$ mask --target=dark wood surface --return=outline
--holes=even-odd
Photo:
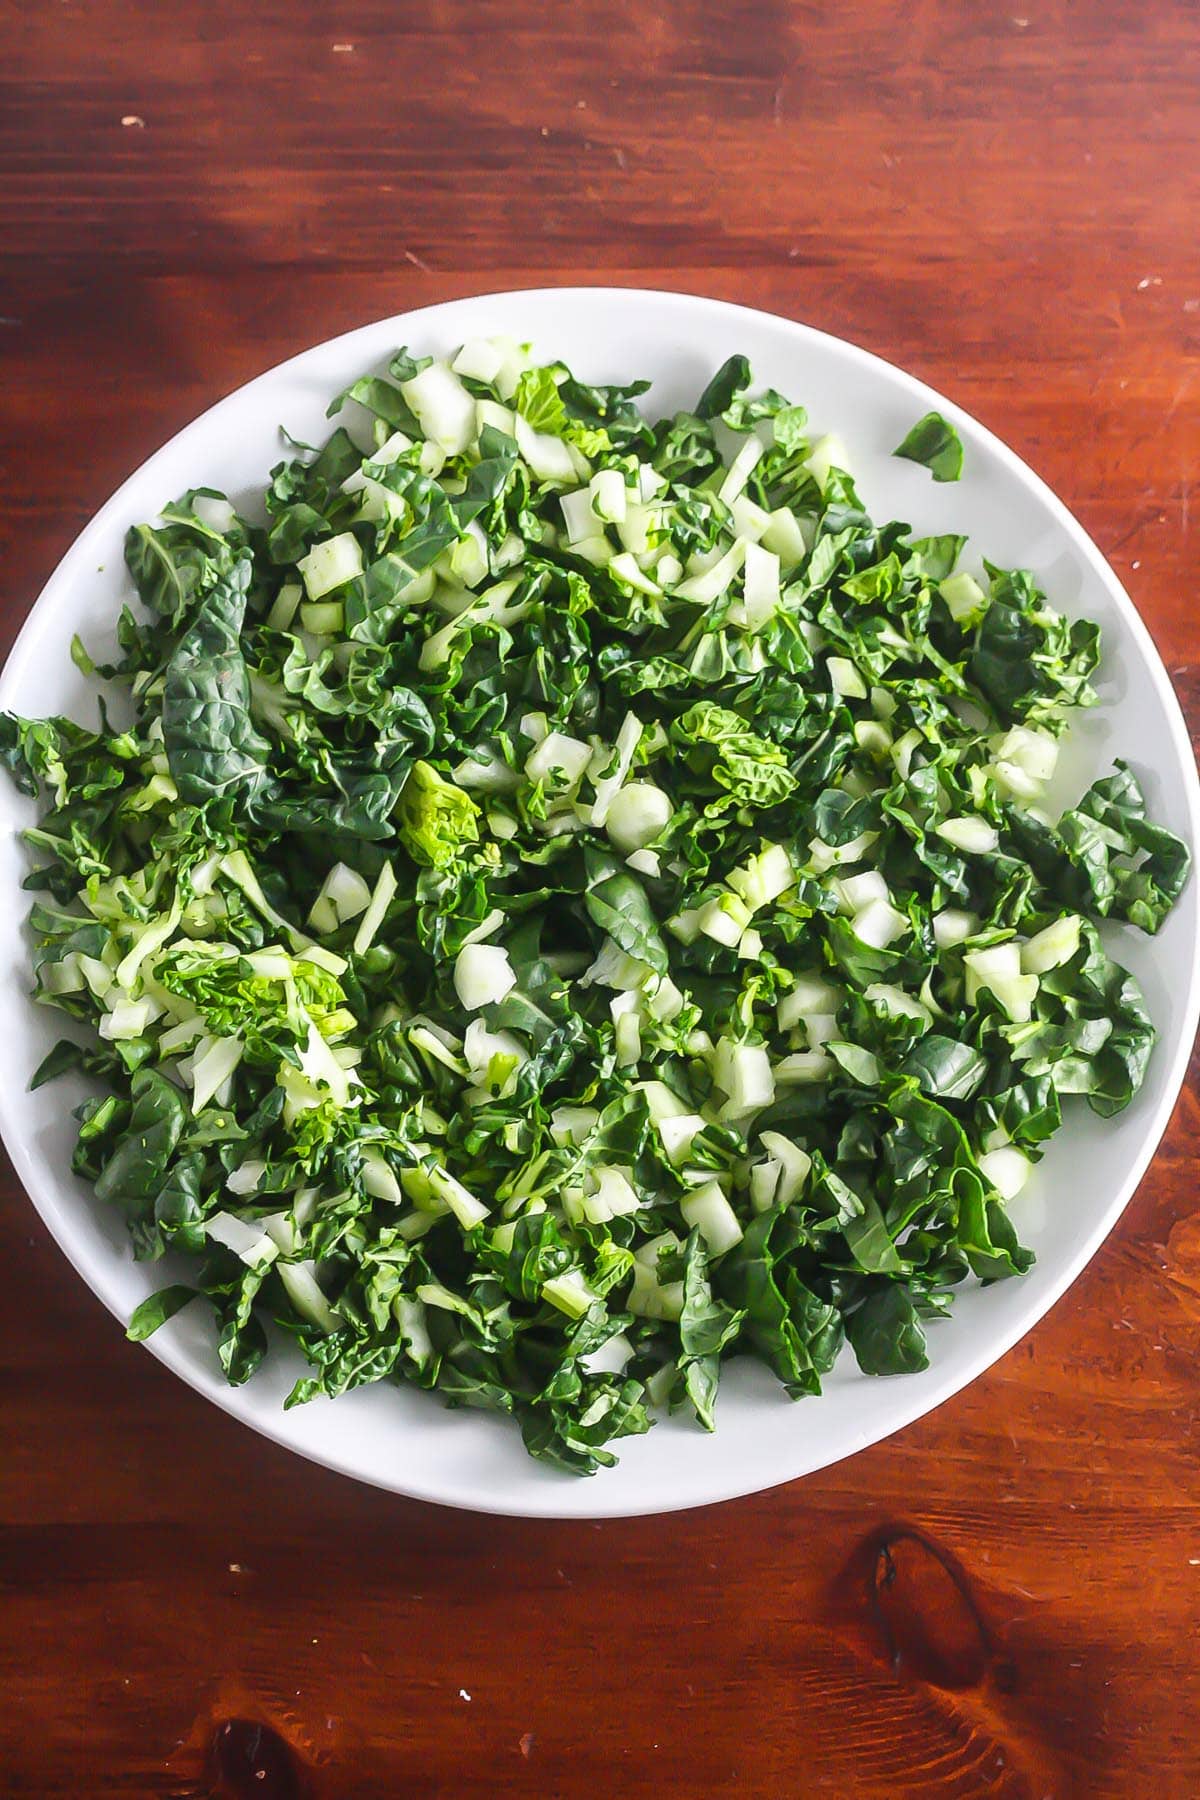
[[[883,0],[870,4],[416,3],[10,4],[0,11],[0,648],[7,645],[66,544],[118,481],[197,410],[280,357],[367,319],[473,290],[564,280],[643,282],[742,299],[847,335],[928,378],[996,429],[1060,491],[1109,556],[1148,620],[1193,721],[1200,719],[1196,473],[1200,454],[1200,16],[1192,0]],[[1194,1201],[1200,1103],[1193,1085],[1122,1225],[1055,1313],[988,1375],[933,1416],[834,1470],[755,1499],[675,1518],[586,1525],[494,1521],[397,1501],[300,1462],[223,1417],[133,1346],[70,1271],[8,1174],[0,1214],[0,1793],[5,1796],[546,1797],[605,1796],[1194,1796],[1200,1793],[1200,1219]]]

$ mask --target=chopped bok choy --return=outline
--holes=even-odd
[[[1116,1113],[1139,1089],[1155,1035],[1140,994],[1097,928],[1106,919],[1154,932],[1185,883],[1188,850],[1147,815],[1134,773],[1122,763],[1064,809],[1050,787],[1071,713],[1094,702],[1097,628],[1057,613],[1029,571],[959,565],[964,540],[871,521],[840,444],[731,357],[689,411],[655,421],[638,407],[646,383],[593,387],[507,338],[430,359],[402,352],[333,401],[333,436],[272,470],[260,524],[209,491],[190,491],[128,535],[125,556],[141,606],[118,621],[101,725],[4,717],[0,755],[44,811],[30,831],[34,993],[77,1026],[36,1075],[86,1075],[74,1167],[126,1221],[137,1258],[169,1258],[172,1280],[135,1313],[129,1334],[144,1338],[197,1294],[216,1317],[215,1353],[231,1383],[255,1373],[273,1319],[309,1363],[288,1404],[374,1382],[406,1382],[510,1416],[533,1455],[590,1474],[666,1406],[711,1427],[722,1360],[741,1352],[765,1361],[791,1397],[817,1392],[845,1342],[869,1374],[916,1370],[957,1285],[1020,1275],[1031,1263],[1011,1212],[1067,1108]],[[948,481],[962,466],[954,427],[929,414],[898,449]]]

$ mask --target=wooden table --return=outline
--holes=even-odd
[[[1200,458],[1200,16],[1191,0],[904,0],[845,7],[772,0],[565,5],[363,0],[352,6],[49,0],[5,7],[0,98],[0,534],[4,648],[72,536],[124,474],[199,409],[276,359],[369,318],[480,289],[573,279],[655,284],[737,298],[841,332],[929,379],[994,427],[1066,498],[1130,587],[1196,720],[1200,711],[1193,476]],[[606,1796],[1194,1796],[1200,1792],[1200,1370],[1200,1220],[1193,1201],[1200,1105],[1193,1087],[1123,1224],[1056,1312],[975,1387],[887,1444],[774,1494],[675,1518],[581,1526],[495,1521],[393,1500],[292,1458],[207,1406],[123,1336],[63,1261],[9,1175],[1,1217],[0,1790],[5,1796],[545,1797]]]

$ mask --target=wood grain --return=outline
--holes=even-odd
[[[1193,475],[1200,460],[1200,17],[1190,0],[900,0],[841,7],[773,0],[544,8],[533,1],[183,4],[7,4],[0,95],[0,639],[6,648],[54,562],[114,484],[196,411],[276,359],[371,317],[482,288],[576,280],[636,282],[718,294],[799,317],[868,345],[949,392],[1007,439],[1068,501],[1127,583],[1200,724]],[[972,1389],[884,1446],[774,1494],[673,1519],[578,1525],[490,1521],[396,1501],[299,1462],[211,1409],[123,1338],[53,1247],[9,1174],[0,1219],[6,1302],[0,1313],[0,1792],[7,1796],[308,1796],[324,1800],[593,1795],[1173,1797],[1200,1793],[1200,1435],[1200,1221],[1194,1209],[1200,1106],[1194,1079],[1152,1171],[1109,1244],[1049,1319]]]

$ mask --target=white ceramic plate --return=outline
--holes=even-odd
[[[996,437],[920,383],[858,348],[781,318],[687,295],[586,288],[512,293],[462,300],[381,322],[316,347],[249,383],[185,429],[126,482],[75,542],[38,601],[0,679],[0,706],[30,714],[60,711],[94,717],[94,703],[67,654],[72,632],[101,647],[128,592],[122,558],[122,534],[189,486],[212,486],[249,500],[280,456],[279,425],[306,442],[322,438],[327,400],[402,344],[439,355],[468,338],[506,331],[567,362],[585,379],[604,382],[645,374],[655,381],[646,405],[666,411],[691,403],[716,367],[735,350],[750,356],[756,377],[806,405],[815,426],[841,435],[873,516],[908,520],[919,532],[968,532],[968,557],[1031,566],[1057,606],[1099,620],[1106,648],[1099,688],[1104,704],[1078,727],[1068,775],[1078,790],[1122,753],[1143,781],[1153,816],[1200,842],[1200,789],[1180,711],[1148,633],[1111,570],[1060,501]],[[254,1429],[316,1461],[400,1493],[487,1511],[544,1516],[627,1515],[682,1508],[752,1492],[826,1466],[890,1434],[956,1393],[1012,1346],[1053,1304],[1109,1233],[1149,1163],[1181,1085],[1200,1007],[1195,880],[1156,940],[1122,929],[1118,952],[1140,978],[1161,1035],[1143,1092],[1112,1122],[1076,1109],[1014,1212],[1039,1261],[1026,1279],[960,1292],[952,1320],[931,1328],[928,1372],[880,1380],[862,1377],[848,1356],[837,1365],[822,1397],[790,1404],[769,1374],[743,1359],[727,1367],[714,1437],[677,1418],[619,1446],[620,1466],[582,1481],[531,1462],[511,1425],[389,1385],[282,1411],[299,1360],[280,1350],[243,1389],[228,1388],[217,1370],[212,1333],[199,1308],[188,1309],[151,1339],[149,1349],[195,1388]],[[26,862],[16,834],[33,810],[0,781],[0,916],[13,923],[0,983],[0,1036],[8,1046],[8,1079],[0,1087],[0,1129],[29,1195],[74,1267],[121,1321],[174,1271],[133,1262],[121,1224],[69,1175],[74,1096],[60,1082],[30,1095],[24,1081],[59,1033],[57,1016],[29,1004],[27,962],[15,931],[28,899],[17,890]],[[965,478],[955,486],[934,485],[924,469],[889,455],[917,417],[935,405],[956,423],[966,446]]]

